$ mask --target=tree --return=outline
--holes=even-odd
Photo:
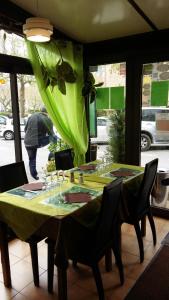
[[[9,78],[8,74],[0,73],[0,107],[2,111],[7,112],[11,111],[11,97],[9,85]]]
[[[18,73],[17,78],[19,82],[18,84],[19,88],[19,99],[20,109],[20,113],[21,117],[24,117],[25,115],[25,105],[26,101],[25,94],[25,86],[29,84],[35,83],[35,78],[34,80],[33,76],[21,74],[19,74]]]
[[[24,39],[14,34],[9,34],[4,31],[5,30],[0,30],[0,52],[5,54],[9,54],[14,56],[18,56],[18,54],[23,57],[27,57],[26,50],[26,45]],[[19,98],[20,116],[24,118],[26,111],[26,88],[28,85],[35,84],[35,80],[34,76],[21,74],[17,74],[18,84],[18,94]],[[11,109],[11,102],[10,98],[12,97],[7,97],[8,93],[10,93],[10,88],[8,84],[8,86],[4,85],[4,87],[2,95],[0,95],[0,100],[3,106],[4,111],[5,110],[10,107]],[[6,75],[1,73],[1,78],[6,78]],[[38,97],[34,97],[34,100],[39,98]],[[9,83],[9,77],[7,74],[8,80]],[[34,106],[35,108],[35,104],[34,102]],[[36,106],[39,106],[39,102],[38,105]]]

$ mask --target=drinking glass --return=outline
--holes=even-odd
[[[48,181],[47,182],[48,173],[46,169],[47,168],[42,167],[42,181],[44,185],[43,188],[44,190],[47,189]]]
[[[65,203],[65,200],[62,191],[63,193],[62,185],[63,187],[63,180],[61,180],[58,182],[59,188],[59,199],[58,203],[61,204]]]

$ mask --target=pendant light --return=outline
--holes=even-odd
[[[30,18],[26,19],[26,23],[23,26],[23,32],[26,36],[26,37],[29,41],[38,42],[45,42],[49,41],[51,36],[53,33],[53,26],[51,25],[49,20],[45,18],[35,17]],[[38,0],[37,1],[37,12],[38,10]]]

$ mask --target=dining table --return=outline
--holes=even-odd
[[[97,218],[100,210],[103,190],[104,186],[110,182],[122,177],[124,189],[131,190],[137,190],[141,182],[144,171],[144,167],[122,164],[111,163],[113,162],[105,163],[98,160],[72,169],[67,171],[65,176],[56,176],[55,180],[50,181],[50,175],[48,179],[48,185],[44,186],[44,182],[34,182],[5,192],[0,194],[0,240],[1,260],[4,284],[7,288],[12,286],[10,268],[7,232],[7,225],[13,230],[18,238],[24,241],[28,240],[34,234],[43,238],[50,238],[56,242],[56,248],[58,279],[58,300],[67,300],[67,268],[66,249],[64,249],[62,226],[64,220],[70,216],[80,222],[84,225],[89,227],[93,225]],[[123,197],[122,215],[128,213],[127,207],[127,203]],[[74,174],[74,182],[70,182],[72,171]],[[83,181],[79,180],[79,176],[83,176]]]

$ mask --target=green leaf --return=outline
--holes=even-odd
[[[96,87],[99,87],[103,85],[104,83],[105,82],[101,82],[93,85]]]
[[[94,102],[96,96],[96,92],[95,89],[92,89],[91,93],[90,94],[90,103]]]
[[[44,82],[46,89],[50,84],[50,80],[48,76],[48,73],[46,72],[44,72],[43,77]]]
[[[58,68],[59,73],[64,79],[66,82],[73,83],[76,81],[76,75],[73,69],[69,63],[64,61],[63,60],[59,66],[59,70]]]
[[[53,86],[53,87],[58,84],[58,80],[55,78],[51,78],[50,81],[51,86]]]
[[[73,69],[69,63],[64,61],[63,60],[60,66],[60,70],[63,74],[63,75],[71,73],[73,73]]]
[[[77,78],[75,74],[75,72],[71,72],[73,73],[65,74],[64,77],[65,81],[69,83],[73,83],[76,82],[76,78]]]
[[[82,89],[82,96],[84,96],[84,97],[88,95],[90,92],[90,87],[86,84]]]
[[[65,82],[63,78],[58,78],[58,88],[62,94],[66,95],[66,86]]]
[[[92,73],[89,72],[87,77],[87,81],[91,82],[92,85],[96,84],[95,83],[95,79]]]

